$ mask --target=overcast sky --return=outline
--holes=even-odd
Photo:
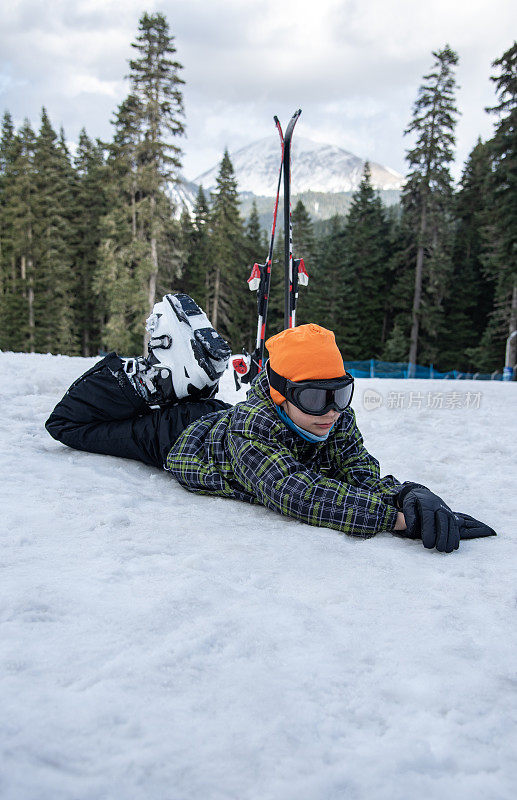
[[[110,138],[112,113],[128,92],[127,63],[142,12],[161,11],[166,15],[177,46],[177,57],[184,67],[187,137],[182,141],[184,173],[190,180],[219,161],[225,146],[232,151],[262,136],[276,136],[272,120],[276,112],[284,124],[298,106],[304,110],[296,132],[317,140],[337,144],[366,159],[382,163],[404,173],[407,141],[403,136],[420,81],[432,62],[431,51],[448,43],[460,54],[458,104],[462,114],[457,129],[456,177],[478,136],[488,138],[494,121],[483,109],[495,101],[490,77],[492,61],[512,45],[517,27],[517,4],[512,0],[259,0],[39,0],[5,0],[0,11],[0,111],[9,110],[18,124],[26,117],[38,128],[41,105],[45,105],[56,129],[63,125],[68,140],[74,142],[83,125],[91,137]]]

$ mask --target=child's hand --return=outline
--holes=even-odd
[[[425,487],[417,484],[408,484],[400,491],[399,496],[409,536],[413,538],[421,537],[424,547],[430,549],[435,548],[440,552],[452,552],[458,548],[460,540],[459,525],[459,520],[442,499]]]

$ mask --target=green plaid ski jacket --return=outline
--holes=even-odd
[[[267,375],[264,371],[252,384],[247,399],[227,410],[212,413],[189,425],[177,439],[168,455],[165,466],[186,489],[195,492],[213,494],[259,504],[312,525],[332,528],[359,537],[368,538],[380,531],[392,531],[397,517],[394,496],[401,484],[391,475],[380,478],[379,462],[366,451],[351,407],[343,413],[323,444],[306,442],[282,422],[270,397]]]

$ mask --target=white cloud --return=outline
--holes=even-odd
[[[82,94],[105,95],[112,98],[117,98],[124,91],[120,81],[113,81],[101,80],[95,76],[82,73],[75,73],[67,76],[63,86],[63,92],[66,97],[75,97]]]
[[[336,143],[361,155],[403,171],[406,140],[402,137],[421,78],[432,62],[431,51],[449,43],[460,54],[458,102],[464,114],[458,125],[458,170],[479,134],[489,136],[493,122],[483,109],[494,101],[493,88],[489,82],[490,62],[511,45],[517,17],[515,6],[506,0],[429,0],[424,5],[411,0],[164,0],[160,2],[146,1],[145,9],[165,12],[176,40],[178,60],[184,65],[188,139],[184,142],[186,175],[193,176],[212,166],[226,145],[233,150],[263,135],[275,135],[271,117],[276,113],[285,121],[299,105],[304,110],[298,130],[313,138]],[[46,105],[56,126],[63,124],[69,137],[74,138],[83,125],[92,136],[110,136],[109,120],[128,89],[124,80],[143,0],[54,0],[49,4],[40,0],[16,0],[0,10],[0,75],[0,98],[17,119],[29,116],[36,123],[41,105]],[[16,87],[25,83],[23,94]]]

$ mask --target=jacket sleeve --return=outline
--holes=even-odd
[[[357,425],[354,412],[350,409],[348,425],[338,432],[335,437],[333,459],[333,477],[344,482],[373,492],[381,497],[385,503],[395,508],[396,504],[394,497],[401,488],[401,483],[392,475],[380,476],[380,464],[366,449],[363,443],[363,439]]]
[[[348,482],[325,476],[310,469],[295,459],[289,449],[281,445],[273,446],[265,442],[234,435],[231,439],[231,452],[232,468],[238,481],[265,506],[312,525],[332,528],[351,535],[368,538],[380,531],[390,531],[394,528],[397,512],[385,502],[379,494],[366,488],[360,488]]]

